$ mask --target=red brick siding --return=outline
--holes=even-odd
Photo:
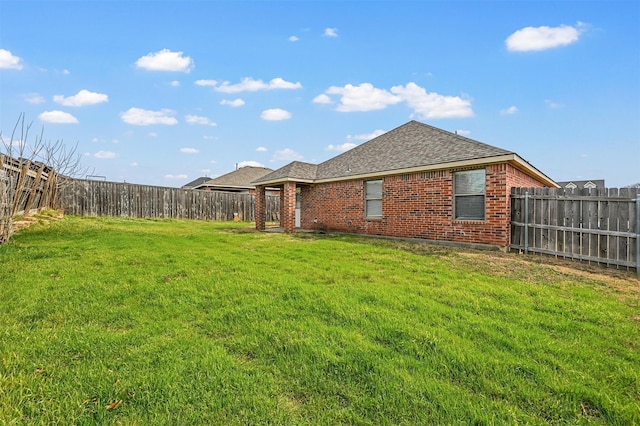
[[[515,186],[544,186],[540,183],[507,163],[486,166],[486,216],[484,221],[459,221],[453,219],[453,172],[462,169],[425,172],[383,177],[383,218],[367,219],[364,215],[364,180],[334,182],[301,187],[301,227],[309,229],[323,229],[364,234],[436,240],[507,247],[510,241],[510,187]]]
[[[256,187],[255,208],[254,206],[255,212],[256,230],[265,230],[266,208],[265,187]]]
[[[280,199],[280,217],[281,225],[284,229],[285,232],[294,232],[295,228],[295,216],[296,194],[296,184],[293,182],[286,182],[283,187],[282,193]]]

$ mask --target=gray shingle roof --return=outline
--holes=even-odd
[[[366,175],[427,166],[493,157],[515,153],[489,145],[431,126],[415,121],[411,121],[326,161],[316,166],[308,163],[293,162],[255,181],[255,183],[292,179],[318,180],[346,178],[351,176]]]
[[[415,121],[411,121],[324,162],[319,165],[316,179],[328,179],[396,170],[497,156],[512,153],[444,130]]]
[[[249,189],[255,186],[251,183],[255,180],[258,179],[267,174],[273,172],[273,169],[261,167],[246,166],[216,178],[209,180],[202,185],[204,187],[224,187],[245,188]]]
[[[283,167],[272,172],[252,182],[255,184],[262,182],[269,182],[279,180],[293,179],[302,180],[314,180],[318,166],[313,164],[296,161],[288,164]]]
[[[211,177],[200,177],[186,184],[181,187],[183,189],[189,189],[194,188],[211,179],[209,178]]]

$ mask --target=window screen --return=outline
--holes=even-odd
[[[382,217],[382,180],[376,180],[372,181],[365,181],[365,213],[366,217]]]
[[[462,171],[454,173],[454,217],[458,220],[485,220],[485,169],[476,170]]]

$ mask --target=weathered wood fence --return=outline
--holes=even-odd
[[[57,175],[52,169],[43,163],[31,161],[23,158],[17,159],[0,153],[0,243],[9,239],[12,232],[12,218],[16,215],[37,211],[54,205],[57,187]]]
[[[0,171],[3,171],[3,178],[6,186],[11,188],[10,190],[12,198],[11,203],[13,215],[53,206],[52,205],[56,192],[56,173],[48,166],[40,162],[36,162],[26,159],[17,159],[0,153]]]
[[[640,259],[640,189],[635,188],[579,190],[575,191],[562,189],[542,188],[512,188],[511,197],[511,248],[529,253],[537,253],[598,263],[613,267],[639,271]]]
[[[185,189],[115,182],[88,180],[73,180],[61,187],[58,196],[58,203],[66,214],[88,216],[105,216],[147,218],[168,218],[223,221],[238,219],[242,221],[254,221],[255,196],[251,194]],[[277,221],[279,216],[279,196],[267,196],[267,221]]]

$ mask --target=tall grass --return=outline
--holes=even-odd
[[[255,233],[245,224],[68,217],[20,231],[9,244],[0,247],[0,424],[494,424],[501,423],[640,424],[640,282],[632,275],[611,276],[517,256],[340,235]]]

